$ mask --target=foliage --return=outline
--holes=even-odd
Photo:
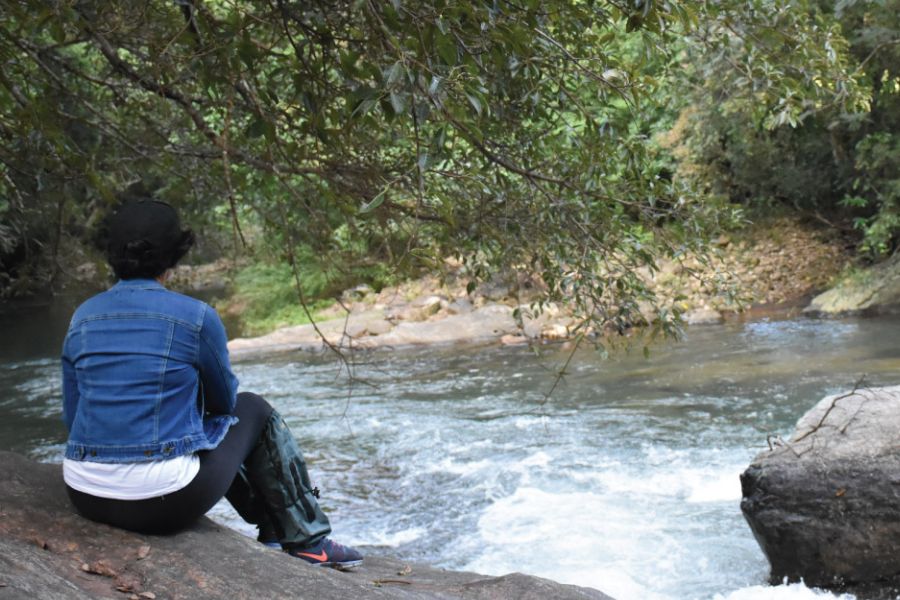
[[[303,307],[296,302],[296,292],[290,267],[283,265],[275,265],[260,263],[243,268],[237,274],[234,281],[235,291],[228,303],[232,310],[240,310],[242,334],[247,335],[256,335],[270,331],[280,326],[306,323],[310,320]],[[303,283],[314,298],[323,283],[320,272],[308,271],[308,276],[303,278]],[[325,307],[325,303],[321,301],[309,307],[311,312]]]
[[[31,236],[40,226],[28,221],[28,206],[54,207],[56,218],[43,220],[54,232],[19,239],[46,240],[90,230],[130,185],[140,182],[147,190],[184,208],[195,222],[231,226],[235,240],[255,242],[244,230],[258,228],[267,247],[277,247],[291,267],[301,300],[312,298],[300,273],[300,249],[309,249],[322,264],[384,263],[390,273],[437,268],[448,254],[460,257],[475,278],[506,268],[540,273],[548,287],[547,300],[571,296],[583,317],[620,328],[633,321],[640,301],[654,299],[636,274],[640,268],[655,269],[656,257],[703,244],[703,234],[726,214],[680,179],[672,179],[670,164],[651,141],[655,120],[665,112],[661,72],[693,44],[706,49],[704,69],[693,71],[691,84],[721,106],[724,115],[744,114],[769,127],[801,121],[806,112],[832,106],[850,110],[864,103],[868,92],[848,71],[847,46],[831,16],[800,0],[730,0],[708,3],[524,0],[517,2],[427,0],[420,2],[362,0],[245,2],[238,0],[112,3],[81,0],[9,1],[0,20],[0,123],[3,194],[10,206],[3,220]],[[672,317],[661,312],[660,325],[670,327]]]
[[[719,52],[693,52],[690,45],[685,48],[685,72],[673,85],[684,85],[690,92],[678,126],[669,141],[681,158],[681,174],[711,191],[759,210],[775,204],[787,205],[844,230],[855,225],[862,237],[861,249],[878,257],[895,249],[900,230],[898,216],[898,128],[900,124],[900,14],[896,2],[845,0],[835,3],[810,4],[799,16],[814,21],[813,38],[828,51],[818,58],[807,56],[808,42],[802,42],[787,23],[774,23],[789,16],[791,3],[772,3],[779,8],[770,12],[774,30],[782,33],[768,41],[735,32],[730,45],[719,44]],[[802,99],[784,90],[770,97],[772,73],[766,65],[751,60],[762,42],[784,49],[775,66],[804,78],[820,92]],[[829,71],[846,76],[822,77],[822,71]],[[737,69],[733,66],[747,64],[748,70]]]

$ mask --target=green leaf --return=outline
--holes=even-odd
[[[359,54],[351,50],[349,50],[340,52],[340,60],[341,68],[346,77],[355,77],[357,71],[356,64],[359,58]]]
[[[367,114],[372,108],[378,104],[378,98],[365,98],[356,104],[351,114],[351,118],[361,117]]]
[[[438,91],[442,80],[441,76],[433,75],[428,90],[428,94],[433,97]]]
[[[54,41],[61,44],[65,41],[66,37],[65,30],[61,22],[57,19],[52,19],[49,24],[49,28],[50,34]]]
[[[445,64],[452,66],[457,64],[458,60],[458,53],[455,39],[450,34],[440,33],[436,39],[436,46],[438,54]]]
[[[446,141],[446,127],[441,127],[433,134],[431,141],[431,146],[439,151],[442,150]]]
[[[245,135],[249,138],[253,139],[258,138],[266,134],[267,123],[262,117],[256,116],[249,124],[245,131]]]
[[[599,356],[603,360],[608,360],[610,355],[609,351],[602,343],[598,343],[595,349]]]
[[[365,214],[370,212],[374,210],[380,206],[385,201],[387,192],[391,185],[388,185],[383,188],[372,200],[362,206],[359,211],[360,214]]]
[[[635,31],[641,28],[643,24],[643,19],[637,15],[633,15],[629,17],[626,23],[626,32],[630,33]]]
[[[478,116],[482,116],[482,106],[481,102],[475,95],[470,93],[465,93],[466,97]]]
[[[388,72],[386,79],[386,85],[391,86],[395,85],[402,78],[406,71],[405,67],[402,61],[396,61],[391,67]]]
[[[238,45],[237,50],[238,55],[242,62],[249,68],[253,68],[257,53],[257,49],[253,44],[248,32],[245,31]]]
[[[405,95],[399,94],[400,93],[391,92],[389,96],[391,106],[395,114],[399,115],[404,113],[406,109],[406,100]]]

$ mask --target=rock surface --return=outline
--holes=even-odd
[[[717,310],[706,308],[699,308],[690,311],[684,315],[685,322],[689,325],[699,325],[718,324],[724,321],[723,315]]]
[[[519,574],[491,577],[471,573],[444,571],[426,566],[369,556],[357,571],[345,573],[309,566],[299,560],[273,550],[204,518],[192,528],[175,536],[145,536],[86,521],[73,512],[66,497],[59,465],[38,464],[14,453],[0,452],[0,599],[79,600],[83,599],[148,600],[223,598],[238,599],[316,598],[322,600],[370,599],[464,599],[469,600],[535,599],[611,600],[601,592]]]
[[[834,287],[815,297],[804,312],[820,315],[839,315],[866,312],[871,314],[900,306],[900,253],[892,258],[865,271],[849,276]]]
[[[231,340],[228,345],[231,357],[236,360],[298,350],[318,351],[323,348],[322,336],[333,345],[348,349],[392,348],[425,345],[464,343],[472,344],[497,341],[505,335],[519,333],[519,328],[512,315],[513,308],[500,304],[488,304],[464,314],[453,314],[430,320],[401,320],[394,324],[387,323],[381,311],[373,310],[350,314],[348,318],[317,322],[316,327],[311,324],[282,328],[263,336]]]
[[[741,477],[743,497],[741,508],[756,538],[770,562],[772,582],[803,579],[807,585],[840,589],[875,585],[883,589],[900,585],[900,411],[900,386],[868,389],[825,398],[799,420],[795,433],[788,442],[776,441],[772,450],[760,453]]]

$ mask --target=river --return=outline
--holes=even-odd
[[[766,444],[767,434],[789,435],[797,418],[824,395],[850,389],[863,374],[870,385],[900,384],[900,321],[896,318],[827,320],[797,319],[734,323],[690,329],[685,340],[654,345],[648,360],[639,351],[602,360],[590,349],[578,352],[551,398],[544,398],[567,354],[548,347],[538,356],[524,348],[444,348],[356,354],[352,386],[338,363],[323,356],[303,354],[235,365],[243,388],[265,395],[285,416],[306,452],[312,476],[334,523],[334,538],[372,553],[490,574],[518,571],[603,590],[619,600],[793,600],[834,597],[798,584],[767,587],[767,564],[740,512],[739,474]],[[55,317],[39,309],[24,318],[0,318],[6,347],[0,353],[0,446],[46,461],[59,461],[65,434],[60,422],[57,352],[61,331]],[[249,534],[226,504],[219,504],[211,516]]]

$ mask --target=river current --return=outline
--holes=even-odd
[[[654,344],[649,360],[638,351],[603,360],[592,350],[579,350],[550,399],[545,397],[568,353],[547,347],[537,355],[525,348],[454,348],[372,352],[354,356],[353,381],[348,381],[346,368],[326,356],[303,354],[235,365],[243,389],[263,394],[285,416],[307,456],[311,474],[334,525],[334,538],[373,553],[489,574],[519,571],[601,590],[619,600],[794,600],[835,597],[800,584],[767,586],[768,565],[741,514],[739,474],[766,445],[767,434],[789,436],[797,419],[824,395],[850,389],[862,376],[871,386],[900,384],[900,319],[818,320],[799,318],[691,328],[683,341]],[[0,359],[0,446],[46,461],[59,461],[65,433],[60,422],[58,365],[53,351],[30,347],[16,357],[7,352]],[[212,517],[252,535],[225,503],[214,508]]]

